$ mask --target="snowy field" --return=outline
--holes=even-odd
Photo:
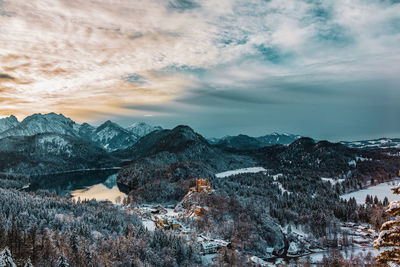
[[[365,257],[369,252],[374,257],[375,257],[379,254],[379,250],[372,248],[374,247],[356,247],[354,248],[350,248],[346,250],[337,250],[342,254],[343,258],[344,258],[348,260],[355,256]],[[329,257],[330,253],[325,251],[324,252],[316,253],[310,254],[312,255],[301,257],[304,258],[310,257],[311,261],[311,263],[317,263],[322,261],[324,256]]]
[[[330,182],[332,185],[336,185],[337,183],[341,183],[345,181],[345,179],[337,179],[327,178],[321,177],[321,181],[322,180],[326,182]]]
[[[153,231],[151,232],[155,231],[156,227],[155,223],[152,221],[147,219],[143,219],[142,221],[143,225],[148,231]]]
[[[228,177],[234,175],[245,173],[256,173],[260,172],[267,171],[265,168],[261,167],[250,167],[248,168],[238,169],[224,172],[216,174],[215,176],[218,178],[223,178]]]
[[[348,200],[353,197],[355,198],[358,204],[364,204],[367,195],[370,195],[374,197],[377,196],[379,200],[383,201],[384,198],[387,197],[389,201],[400,200],[400,196],[398,195],[393,194],[391,188],[398,184],[400,181],[398,179],[393,182],[388,182],[379,184],[379,185],[369,187],[369,188],[361,190],[344,195],[341,196],[341,198]]]

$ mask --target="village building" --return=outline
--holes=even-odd
[[[154,216],[156,226],[161,229],[167,229],[178,230],[181,228],[181,224],[174,218],[173,218],[166,216]]]
[[[200,206],[196,206],[194,213],[198,216],[204,213],[204,208]]]
[[[219,247],[217,243],[213,241],[206,241],[201,243],[201,249],[203,254],[212,254],[216,253]]]
[[[197,179],[196,177],[196,184],[194,188],[191,188],[191,191],[195,191],[195,192],[208,194],[212,192],[212,189],[211,184],[206,180],[208,179]]]

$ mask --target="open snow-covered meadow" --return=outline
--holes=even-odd
[[[347,194],[341,196],[341,198],[348,200],[353,197],[355,198],[358,204],[362,204],[365,203],[366,196],[369,195],[374,197],[377,196],[379,200],[383,200],[386,196],[387,197],[389,201],[400,200],[400,196],[393,194],[391,188],[398,184],[400,181],[400,179],[396,179],[396,180],[389,182],[382,183],[374,186],[369,187],[365,189],[357,191]]]
[[[256,173],[260,172],[267,171],[265,168],[261,167],[248,167],[250,168],[245,168],[233,170],[228,171],[216,174],[215,176],[218,178],[223,178],[228,177],[234,175],[245,173]]]

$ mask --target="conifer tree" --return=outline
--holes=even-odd
[[[388,250],[384,250],[378,255],[377,260],[380,263],[385,263],[392,262],[400,264],[400,205],[400,201],[391,201],[388,206],[386,212],[392,216],[393,220],[388,221],[383,224],[380,230],[381,231],[378,237],[374,242],[374,247],[377,249],[385,248],[389,248]],[[392,190],[394,194],[400,194],[400,184],[395,187]]]
[[[32,263],[31,262],[30,258],[27,258],[29,259],[25,262],[24,267],[33,267]]]
[[[57,263],[57,266],[60,267],[69,267],[69,265],[66,258],[63,253],[59,256]]]
[[[1,252],[0,253],[0,267],[16,267],[16,265],[13,260],[10,250],[7,248],[6,248]]]

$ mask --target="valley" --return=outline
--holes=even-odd
[[[155,252],[174,243],[172,250],[162,252],[171,255],[158,263],[170,261],[171,266],[182,263],[210,265],[231,264],[238,266],[254,263],[264,266],[284,264],[318,264],[330,258],[340,258],[344,261],[353,262],[357,259],[370,257],[372,261],[377,252],[371,249],[376,232],[386,218],[383,212],[387,200],[382,199],[380,188],[388,188],[396,182],[400,160],[393,148],[359,148],[292,135],[283,135],[294,139],[290,144],[275,143],[267,146],[252,146],[254,140],[250,138],[229,138],[214,144],[189,127],[181,125],[171,129],[152,128],[141,123],[133,124],[145,128],[136,132],[144,135],[126,148],[126,130],[117,135],[109,130],[102,140],[112,140],[119,149],[110,149],[96,139],[92,139],[75,129],[92,129],[88,133],[122,128],[111,122],[107,122],[95,130],[84,124],[78,125],[61,115],[52,114],[28,118],[28,122],[15,125],[7,122],[4,137],[0,141],[3,158],[0,165],[0,185],[4,199],[1,211],[4,236],[18,238],[34,227],[44,227],[50,236],[49,245],[54,246],[59,234],[71,239],[71,230],[80,242],[77,255],[71,248],[63,247],[67,257],[82,265],[87,259],[79,255],[89,248],[97,264],[103,264],[118,256],[120,261],[130,261],[128,254],[121,255],[120,249],[108,251],[114,256],[100,256],[105,247],[115,242],[138,242],[145,239],[144,246]],[[81,209],[95,210],[99,220],[113,220],[99,226],[92,218],[83,219]],[[50,264],[57,250],[41,259],[35,259],[36,264]],[[57,210],[37,211],[36,205],[44,201]],[[24,255],[16,241],[9,246],[14,255]],[[379,194],[379,200],[366,202],[365,192]],[[25,219],[23,204],[30,198],[32,208]],[[15,206],[5,208],[8,197],[15,198]],[[142,256],[140,263],[151,262],[156,265],[148,256]],[[111,224],[119,229],[109,232],[107,224]],[[27,136],[10,136],[9,133],[32,134]],[[104,219],[107,213],[114,214],[114,219]],[[0,239],[0,245],[10,243],[5,239]],[[13,224],[16,219],[17,230],[8,226]],[[41,127],[42,120],[46,120],[46,127]],[[115,141],[117,136],[124,142]],[[9,216],[11,210],[16,217]]]

